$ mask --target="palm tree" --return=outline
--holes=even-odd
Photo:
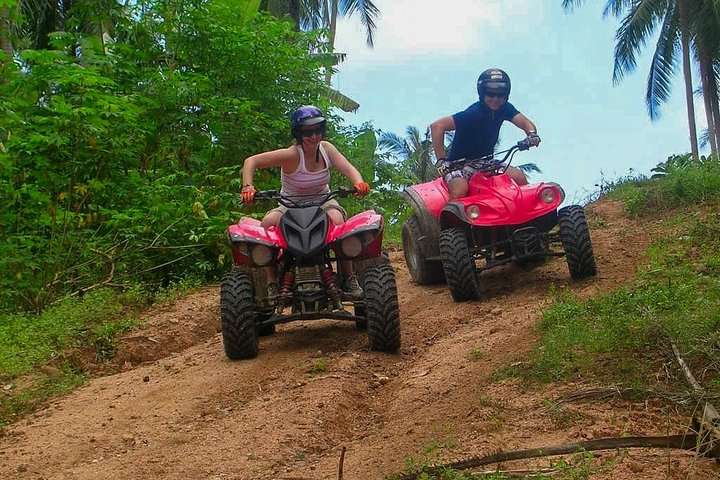
[[[328,29],[328,42],[331,52],[334,51],[335,39],[338,19],[344,17],[359,16],[361,23],[365,27],[367,47],[373,48],[376,23],[379,13],[378,9],[371,0],[302,0],[300,22],[302,28],[307,30]]]
[[[267,11],[277,16],[289,15],[293,20],[297,31],[325,30],[327,34],[325,49],[326,53],[317,53],[325,67],[325,79],[330,100],[345,111],[356,111],[359,107],[358,103],[330,86],[335,66],[345,60],[345,54],[335,52],[335,44],[337,20],[342,17],[359,16],[361,23],[366,27],[366,37],[368,46],[372,48],[374,44],[374,37],[379,10],[371,0],[261,0],[259,10]]]
[[[636,56],[659,26],[660,30],[649,73],[646,97],[646,102],[651,120],[659,118],[660,112],[659,107],[669,99],[671,82],[677,66],[678,48],[682,59],[691,150],[693,158],[698,159],[698,152],[691,72],[690,51],[691,33],[690,29],[689,0],[607,0],[603,14],[618,17],[626,13],[616,34],[615,61],[613,75],[614,84],[619,83],[625,74],[633,71],[636,66]],[[585,0],[563,0],[563,7],[568,11]]]
[[[437,171],[432,158],[432,144],[428,130],[422,136],[416,126],[407,126],[404,138],[390,132],[382,132],[379,138],[378,147],[382,150],[400,159],[407,167],[418,183],[430,181],[437,177]],[[535,163],[527,163],[516,166],[527,174],[541,171]],[[454,132],[447,132],[444,141],[447,150],[454,138]]]
[[[720,49],[720,17],[715,0],[700,0],[689,3],[693,7],[690,13],[691,30],[695,35],[694,43],[696,56],[700,69],[703,96],[708,123],[708,139],[713,153],[717,156],[718,149],[720,149],[720,103],[718,97],[718,76],[715,67]]]
[[[394,156],[398,157],[408,168],[411,173],[420,183],[429,181],[437,177],[437,172],[431,160],[432,145],[427,133],[422,137],[417,127],[413,126],[407,126],[404,138],[390,132],[382,132],[379,138],[378,147]]]

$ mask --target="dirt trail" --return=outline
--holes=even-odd
[[[281,325],[275,335],[261,338],[260,355],[252,361],[230,362],[224,356],[219,331],[218,287],[207,287],[165,308],[147,313],[146,328],[124,339],[119,357],[122,372],[101,377],[12,426],[0,440],[0,479],[148,479],[171,478],[204,479],[337,479],[341,448],[345,446],[344,479],[380,479],[403,470],[406,456],[421,460],[428,446],[452,440],[442,452],[446,459],[455,460],[502,450],[557,444],[611,436],[680,433],[689,420],[658,404],[617,401],[574,403],[561,410],[550,408],[548,401],[583,384],[528,390],[513,380],[493,381],[493,372],[521,358],[535,343],[534,329],[552,289],[568,287],[583,298],[613,289],[633,275],[649,242],[648,229],[623,217],[620,204],[605,202],[587,208],[600,276],[582,283],[571,283],[564,260],[554,260],[530,272],[513,268],[483,273],[483,299],[455,305],[444,286],[424,287],[412,286],[400,251],[390,255],[398,276],[403,342],[399,355],[368,352],[366,336],[349,323],[322,321]],[[591,478],[718,478],[720,471],[712,461],[695,459],[690,453],[635,449],[627,452],[597,452],[596,457],[603,468]],[[548,458],[508,464],[508,468],[549,465]],[[310,371],[324,358],[327,368],[315,375]]]

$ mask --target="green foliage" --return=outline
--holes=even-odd
[[[326,371],[328,365],[328,361],[324,358],[320,358],[315,361],[314,362],[309,371],[310,376],[314,376],[320,374]]]
[[[610,294],[582,302],[564,290],[555,294],[555,303],[544,315],[540,327],[542,334],[542,346],[533,352],[531,376],[539,380],[550,381],[576,377],[585,379],[594,378],[607,382],[608,378],[629,384],[643,384],[659,366],[658,351],[669,339],[679,346],[688,362],[699,365],[717,396],[720,392],[711,380],[720,377],[720,366],[713,344],[720,334],[720,254],[720,221],[713,215],[682,219],[680,223],[687,225],[687,234],[658,240],[649,252],[650,265],[639,273],[634,287],[626,287]]]
[[[93,342],[96,350],[96,360],[102,362],[112,359],[115,355],[117,346],[116,337],[119,333],[131,330],[141,325],[139,321],[131,318],[126,318],[119,320],[109,322],[101,325],[95,329]]]
[[[669,211],[677,207],[718,201],[720,197],[720,163],[713,157],[702,157],[697,161],[693,161],[689,155],[672,156],[652,169],[655,173],[651,179],[640,176],[629,176],[614,182],[606,183],[601,186],[601,194],[624,201],[628,212],[633,215],[637,215]]]
[[[122,303],[112,301],[115,297],[112,291],[106,289],[92,292],[81,298],[70,298],[46,310],[42,315],[36,316],[24,313],[13,314],[0,317],[0,378],[5,379],[14,377],[27,371],[35,365],[39,365],[59,356],[67,349],[79,345],[84,335],[95,326],[111,320],[121,313],[123,308]]]
[[[59,32],[53,39],[54,50],[28,50],[21,52],[22,69],[9,70],[0,88],[0,198],[6,206],[0,214],[0,311],[25,310],[39,312],[55,299],[102,285],[131,285],[139,281],[162,287],[185,277],[214,278],[227,267],[225,227],[237,218],[237,195],[242,158],[261,150],[288,145],[287,114],[299,103],[317,103],[324,89],[316,61],[308,54],[316,38],[292,31],[290,24],[251,14],[238,21],[232,1],[207,3],[197,0],[180,4],[141,3],[127,8],[114,24],[115,39],[105,44],[83,34]]]
[[[81,352],[94,352],[94,358],[86,358],[86,362],[105,362],[111,360],[116,352],[118,335],[141,326],[135,315],[150,303],[172,300],[198,284],[190,279],[163,289],[153,295],[149,289],[137,284],[121,293],[111,289],[100,289],[87,293],[81,298],[71,297],[52,305],[39,315],[20,313],[0,315],[0,385],[6,387],[5,396],[0,396],[0,427],[22,413],[33,409],[35,405],[55,394],[68,391],[84,381],[84,362],[66,354],[70,350]],[[23,378],[21,389],[13,383],[19,377]]]

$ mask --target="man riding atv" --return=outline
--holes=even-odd
[[[538,146],[540,141],[535,124],[515,108],[508,100],[511,88],[511,81],[506,72],[495,67],[482,72],[477,81],[477,91],[480,99],[466,109],[451,116],[444,116],[432,122],[430,126],[433,148],[437,161],[436,165],[440,174],[448,185],[451,199],[466,197],[468,190],[468,180],[478,171],[470,165],[452,172],[449,170],[450,162],[463,158],[478,158],[492,154],[503,122],[508,120],[527,134],[526,142],[532,146]],[[524,185],[528,183],[524,173],[516,167],[509,167],[505,173],[519,185]],[[449,153],[445,155],[444,138],[447,131],[456,131]]]
[[[596,266],[583,206],[573,205],[560,208],[566,196],[560,185],[552,182],[529,183],[521,170],[510,165],[514,154],[540,144],[535,125],[507,101],[510,91],[510,79],[504,71],[490,68],[478,77],[477,88],[480,100],[461,112],[438,119],[430,127],[440,178],[404,189],[414,213],[404,221],[402,232],[403,249],[409,273],[415,283],[422,285],[446,281],[454,301],[479,299],[482,280],[480,272],[511,263],[526,269],[539,265],[547,258],[565,256],[572,279],[579,280],[596,274]],[[493,153],[501,125],[506,119],[525,132],[526,138],[503,152]],[[447,159],[444,153],[444,133],[455,130],[455,135]],[[504,153],[504,158],[494,158]]]

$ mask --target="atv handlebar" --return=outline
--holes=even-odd
[[[456,160],[450,162],[450,171],[454,171],[459,170],[466,166],[471,165],[479,172],[483,173],[504,172],[510,165],[513,155],[518,151],[527,151],[532,145],[525,140],[518,142],[509,149],[477,158],[463,158]],[[500,155],[505,154],[502,159],[496,159],[494,155]]]
[[[282,205],[289,208],[298,208],[310,206],[318,206],[323,204],[329,200],[336,198],[346,198],[356,194],[357,192],[355,188],[348,188],[340,187],[324,194],[316,195],[295,195],[291,198],[282,196],[280,191],[276,190],[266,190],[255,192],[254,201],[276,200]],[[241,198],[240,204],[243,203]]]

